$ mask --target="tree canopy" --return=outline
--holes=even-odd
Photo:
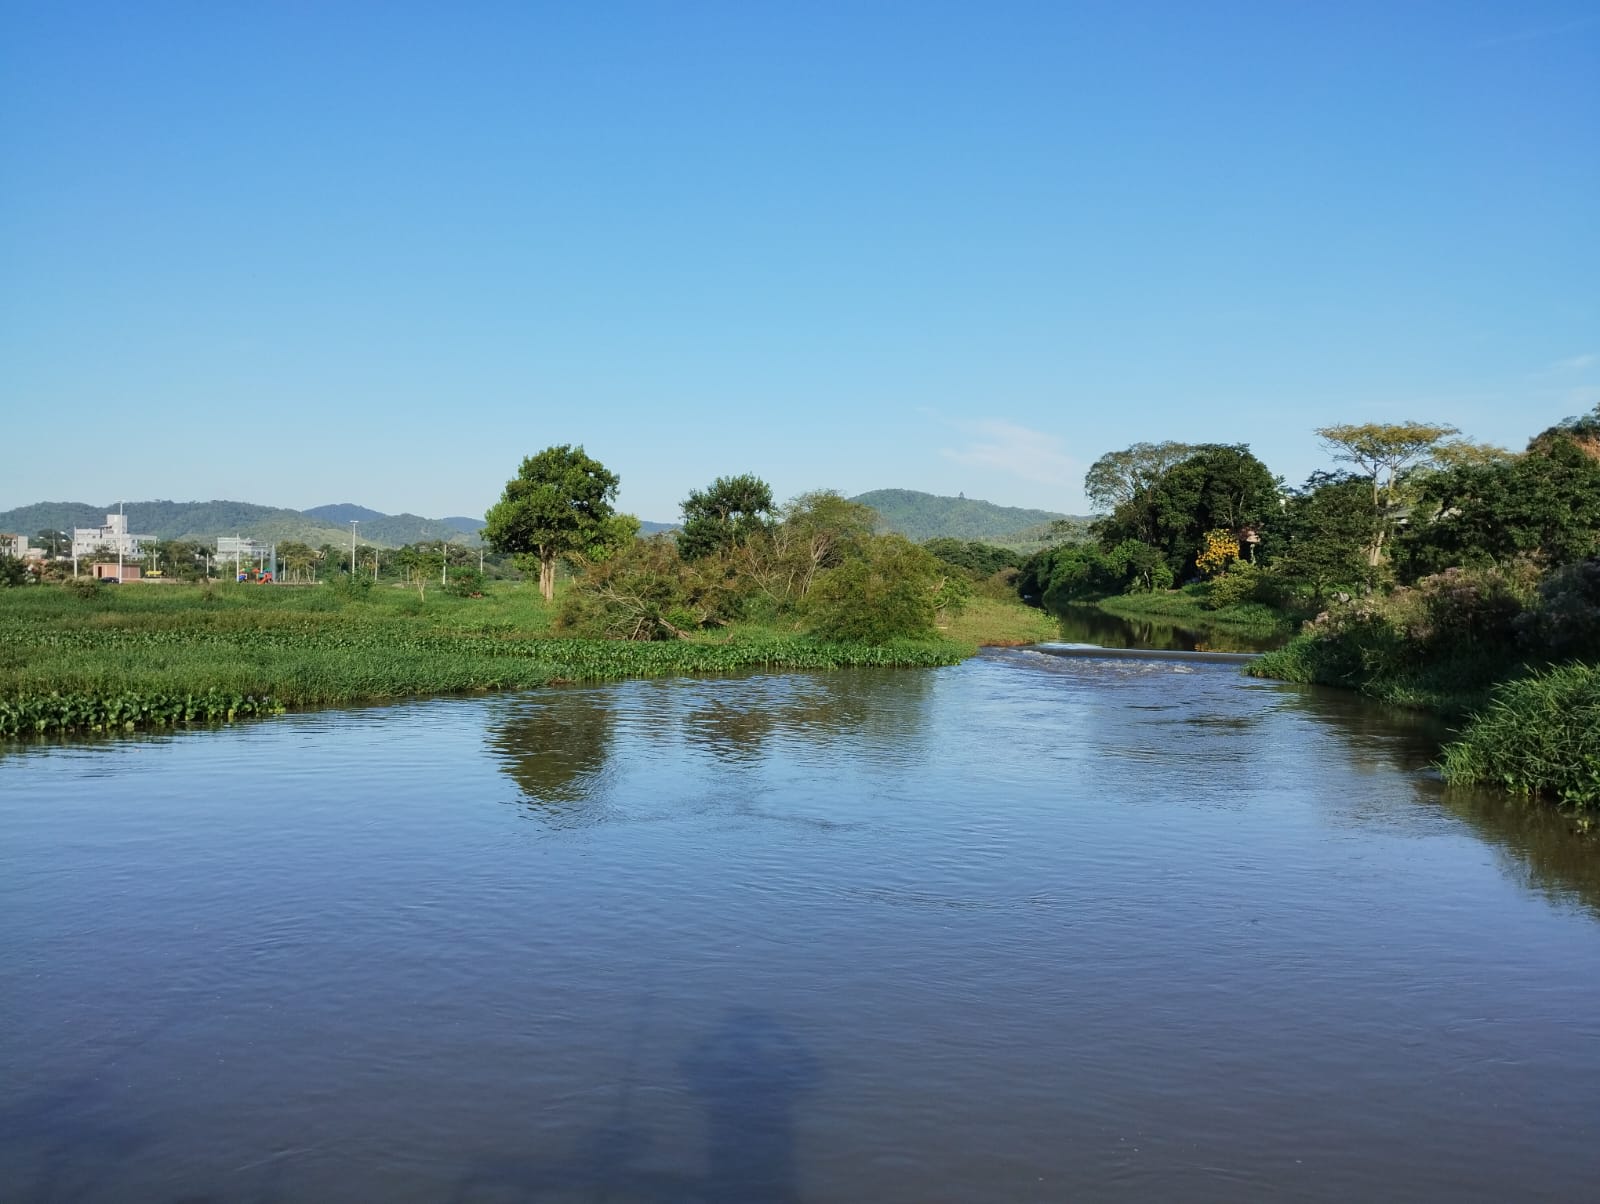
[[[774,506],[771,488],[766,482],[750,473],[736,476],[719,477],[706,489],[692,491],[681,505],[683,524],[678,536],[679,551],[687,559],[692,560],[747,543],[752,536],[767,529]]]
[[[1370,480],[1373,508],[1377,518],[1372,541],[1367,550],[1369,566],[1379,565],[1401,499],[1397,488],[1405,468],[1430,463],[1446,438],[1460,432],[1454,426],[1406,421],[1399,423],[1338,424],[1316,429],[1316,433],[1337,462],[1349,463]],[[1457,442],[1445,454],[1459,459],[1467,454]]]
[[[508,482],[499,501],[487,511],[482,537],[494,551],[535,557],[539,565],[541,593],[547,601],[553,598],[557,559],[591,550],[604,543],[614,529],[610,523],[620,478],[584,452],[583,446],[555,445],[523,460],[517,475]]]
[[[1419,486],[1420,496],[1410,525],[1399,545],[1412,575],[1456,565],[1475,567],[1504,563],[1518,556],[1529,556],[1547,566],[1568,564],[1600,553],[1600,461],[1589,454],[1577,438],[1540,439],[1533,450],[1512,460],[1459,467],[1429,475]]]
[[[1152,487],[1168,469],[1193,455],[1200,446],[1176,441],[1165,441],[1158,443],[1140,442],[1120,451],[1108,452],[1095,461],[1085,475],[1084,493],[1098,510],[1108,512],[1135,499]]]
[[[1267,467],[1249,451],[1248,445],[1203,445],[1163,471],[1159,477],[1117,507],[1110,517],[1097,523],[1095,529],[1101,547],[1108,551],[1132,540],[1157,549],[1172,574],[1180,579],[1191,572],[1207,532],[1218,529],[1238,530],[1259,525],[1278,510],[1279,483]]]

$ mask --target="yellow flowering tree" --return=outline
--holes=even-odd
[[[1239,559],[1239,544],[1237,536],[1230,530],[1218,528],[1207,532],[1200,550],[1196,558],[1196,567],[1207,577],[1215,576],[1226,571],[1231,563]]]

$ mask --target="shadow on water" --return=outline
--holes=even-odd
[[[677,1152],[660,1156],[646,1122],[634,1114],[633,1098],[639,1088],[651,1086],[637,1082],[638,1038],[619,1090],[614,1118],[576,1138],[570,1155],[553,1159],[510,1156],[483,1159],[467,1173],[451,1198],[452,1204],[485,1204],[489,1201],[529,1204],[542,1200],[649,1201],[659,1204],[799,1204],[794,1135],[796,1106],[821,1077],[817,1058],[779,1019],[761,1010],[729,1010],[718,1025],[690,1047],[677,1065],[683,1084],[704,1113],[703,1173],[662,1168]]]
[[[1446,722],[1425,713],[1384,706],[1347,691],[1321,687],[1282,685],[1282,694],[1292,708],[1309,716],[1338,736],[1354,764],[1377,770],[1398,770],[1410,777],[1418,806],[1442,810],[1463,823],[1492,850],[1503,872],[1514,882],[1559,903],[1576,904],[1600,918],[1600,830],[1544,801],[1523,798],[1495,790],[1452,788],[1442,783],[1431,769],[1441,746],[1453,736]]]
[[[1067,605],[1054,613],[1061,625],[1061,641],[1109,648],[1191,652],[1261,652],[1280,647],[1286,640],[1284,636],[1217,627],[1206,629],[1190,628],[1158,621],[1123,618],[1089,605]]]
[[[126,1064],[139,1056],[148,1057],[158,1041],[178,1023],[172,1020],[155,1023],[116,1042],[116,1047],[79,1076],[29,1094],[0,1109],[0,1152],[11,1171],[2,1198],[22,1204],[47,1204],[84,1198],[118,1198],[131,1165],[170,1139],[170,1134],[151,1124],[130,1119],[130,1110],[116,1090],[141,1073]],[[225,1200],[240,1204],[277,1204],[282,1198],[282,1163],[275,1159],[264,1162],[253,1189],[243,1194],[186,1193],[157,1199],[176,1204],[211,1204]]]
[[[800,1098],[814,1087],[820,1075],[817,1061],[791,1032],[767,1012],[753,1011],[730,1012],[719,1027],[693,1047],[683,1062],[684,1075],[707,1113],[707,1176],[700,1198],[720,1204],[757,1200],[786,1204],[796,1201],[793,1113]]]

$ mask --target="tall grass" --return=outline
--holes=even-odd
[[[1493,686],[1521,666],[1511,651],[1464,647],[1430,661],[1396,654],[1404,650],[1389,647],[1389,633],[1374,632],[1371,639],[1348,633],[1338,638],[1302,634],[1246,666],[1248,676],[1346,688],[1394,705],[1427,710],[1449,717],[1462,715],[1484,705]]]
[[[1444,748],[1440,767],[1448,783],[1455,785],[1489,784],[1520,794],[1542,794],[1577,808],[1600,809],[1600,666],[1575,663],[1507,682],[1495,690],[1487,707],[1470,721],[1459,739]]]
[[[44,587],[0,592],[0,736],[141,728],[235,719],[309,706],[383,700],[415,695],[527,688],[553,683],[734,671],[755,668],[818,669],[860,665],[919,666],[956,663],[968,650],[950,641],[866,645],[822,642],[792,635],[754,634],[722,642],[633,643],[550,638],[550,612],[534,590],[505,589],[483,599],[427,598],[389,588],[344,597],[327,588],[116,586],[86,597]]]

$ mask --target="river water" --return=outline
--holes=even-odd
[[[1600,847],[1552,812],[1444,790],[1425,771],[1432,734],[1345,696],[1246,679],[1231,664],[1007,652],[946,669],[640,682],[297,716],[219,730],[92,744],[14,747],[0,759],[0,1197],[8,1201],[605,1201],[1586,1200],[1600,1183]]]

